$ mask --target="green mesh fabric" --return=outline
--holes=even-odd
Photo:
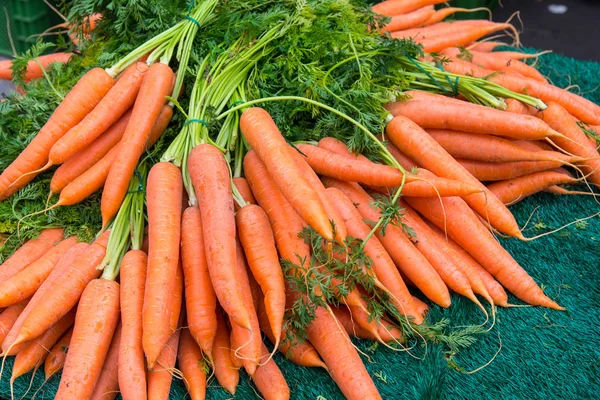
[[[496,327],[488,334],[479,336],[479,341],[454,357],[458,365],[468,371],[487,363],[502,345],[501,351],[491,364],[479,372],[468,375],[449,367],[441,348],[434,344],[428,344],[426,354],[423,347],[413,349],[410,354],[380,348],[372,349],[369,342],[357,341],[358,346],[369,356],[370,361],[363,357],[366,366],[384,399],[436,399],[440,398],[463,399],[582,399],[597,398],[600,385],[600,306],[600,219],[595,217],[586,224],[572,225],[559,233],[525,244],[516,240],[502,240],[503,244],[516,259],[545,290],[548,295],[567,308],[566,312],[530,307],[498,310]],[[540,194],[511,208],[522,226],[535,211],[525,235],[533,236],[597,212],[600,208],[591,196],[559,196]],[[578,84],[583,95],[600,104],[600,93],[596,89],[600,82],[600,65],[550,54],[541,57],[538,65],[554,84],[564,87]],[[299,368],[278,355],[274,358],[282,370],[290,387],[293,399],[343,399],[342,394],[324,370]],[[454,326],[481,323],[483,315],[467,300],[454,295],[450,309],[431,308],[430,317],[433,321],[448,317]],[[44,381],[43,372],[38,372],[28,392],[31,374],[18,378],[14,385],[14,398],[30,399]],[[243,372],[235,398],[244,399],[258,398],[248,376]],[[59,381],[58,375],[45,384],[39,391],[36,398],[47,399],[54,397]],[[8,358],[0,386],[0,396],[10,397],[9,377],[13,360]],[[226,399],[231,398],[212,378],[207,391],[207,399]],[[174,378],[170,399],[184,399],[185,391],[182,382]],[[511,303],[522,304],[511,296]]]

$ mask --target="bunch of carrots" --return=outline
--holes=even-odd
[[[184,149],[177,162],[154,162],[147,154],[169,125],[185,68],[173,72],[164,53],[147,53],[171,42],[150,41],[107,70],[93,68],[80,79],[21,155],[0,176],[0,200],[6,200],[43,171],[56,165],[49,192],[60,197],[50,208],[77,204],[102,188],[102,228],[91,244],[64,235],[63,229],[45,229],[0,265],[0,338],[3,356],[16,356],[10,382],[43,366],[46,379],[63,370],[56,399],[113,399],[119,391],[125,399],[168,399],[173,376],[182,377],[192,399],[204,399],[208,380],[213,374],[224,389],[234,395],[242,367],[265,399],[288,399],[291,390],[272,356],[277,350],[299,366],[325,368],[347,399],[381,399],[350,337],[373,340],[397,349],[424,329],[428,305],[412,294],[418,291],[433,304],[450,308],[452,291],[473,301],[487,317],[486,300],[494,316],[495,307],[510,307],[505,289],[528,304],[562,310],[495,239],[494,233],[527,240],[507,206],[543,190],[557,194],[594,194],[562,188],[584,182],[600,185],[600,158],[595,141],[588,136],[600,122],[600,106],[552,85],[517,52],[492,52],[494,45],[478,39],[513,26],[486,21],[442,22],[448,15],[466,10],[450,8],[433,10],[439,0],[388,0],[371,8],[376,13],[392,18],[381,33],[417,41],[429,52],[422,60],[439,66],[439,54],[449,59],[442,67],[455,76],[484,77],[510,90],[538,97],[548,106],[543,111],[507,98],[504,111],[453,97],[422,91],[405,91],[401,101],[388,103],[389,124],[379,135],[364,131],[380,150],[379,162],[351,151],[344,142],[332,137],[289,144],[268,112],[247,102],[226,112],[241,135],[233,159],[223,146],[207,137],[180,136]],[[192,15],[210,20],[213,4]],[[210,82],[230,82],[227,67]],[[189,21],[179,27],[193,40],[194,24]],[[190,110],[204,93],[194,86]],[[214,96],[215,105],[225,106],[233,97]],[[383,313],[372,311],[372,298],[381,303]],[[301,312],[311,316],[304,324],[294,318]],[[207,124],[197,117],[187,122]],[[269,351],[262,333],[274,347]]]

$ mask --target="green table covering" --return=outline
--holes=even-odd
[[[600,217],[595,217],[584,223],[572,225],[558,233],[525,243],[514,240],[499,239],[514,257],[545,290],[548,295],[567,308],[566,312],[530,307],[498,310],[496,326],[469,348],[460,352],[449,365],[439,344],[432,343],[412,349],[409,353],[392,351],[365,341],[355,341],[371,360],[362,359],[384,399],[585,399],[598,398],[600,387],[600,246]],[[536,235],[598,212],[600,208],[592,196],[559,196],[540,194],[511,207],[521,225],[534,213],[526,230],[526,237]],[[539,68],[555,84],[562,87],[578,84],[580,93],[600,104],[600,64],[584,62],[552,54],[540,57]],[[344,398],[325,370],[300,368],[285,360],[278,354],[274,358],[282,370],[291,389],[292,399],[331,400]],[[432,306],[429,317],[433,322],[447,317],[453,326],[481,323],[483,316],[469,301],[453,295],[451,308],[443,310]],[[39,370],[28,392],[32,375],[28,374],[16,380],[14,387],[14,398],[30,399],[44,381],[43,373]],[[243,371],[235,399],[257,399],[256,389]],[[57,376],[45,384],[36,395],[37,399],[52,399],[61,377]],[[232,397],[211,378],[207,392],[207,399],[227,399]],[[9,377],[13,359],[6,360],[0,391],[4,398],[10,398]],[[170,399],[182,399],[187,396],[181,380],[174,379]],[[457,371],[456,364],[468,372],[487,363],[501,347],[493,362],[479,372],[468,375]],[[512,296],[511,303],[522,304]]]

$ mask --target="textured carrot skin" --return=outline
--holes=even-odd
[[[27,242],[23,245],[10,257],[0,266],[0,283],[12,277],[43,256],[64,238],[64,234],[62,229],[44,229],[37,239],[33,239]]]
[[[177,329],[171,336],[163,348],[156,362],[154,369],[150,370],[147,377],[148,385],[148,400],[169,400],[169,395],[173,377],[172,369],[175,368],[181,330]]]
[[[33,179],[37,175],[31,174],[21,178],[25,174],[42,168],[48,160],[48,155],[51,148],[68,130],[79,123],[101,100],[114,84],[114,80],[102,69],[94,68],[84,75],[67,95],[32,141],[10,165],[0,174],[0,202],[15,193]]]
[[[115,331],[119,321],[119,284],[113,281],[101,279],[95,279],[89,283],[82,294],[78,307],[71,341],[60,383],[55,398],[57,400],[87,399],[91,398],[101,373]]]
[[[93,110],[78,124],[72,128],[60,139],[54,144],[49,153],[49,159],[54,165],[63,163],[71,156],[89,145],[119,119],[135,102],[143,80],[149,67],[144,63],[138,63],[129,66]]]
[[[46,380],[47,380],[63,368],[66,358],[67,351],[71,341],[73,329],[71,327],[50,350],[46,359],[44,363],[44,373]]]
[[[67,159],[54,173],[50,183],[50,187],[51,193],[59,193],[67,185],[90,168],[106,155],[110,150],[116,146],[121,139],[131,116],[131,111],[124,114],[100,136],[88,146],[82,149]]]
[[[234,266],[236,262],[236,232],[232,192],[228,166],[222,153],[214,146],[201,144],[193,149],[188,160],[188,167],[196,193],[201,214],[202,226],[207,262],[211,280],[217,297],[224,310],[235,323],[246,329],[250,329],[250,320],[248,308],[244,303],[243,296],[239,288]]]
[[[333,232],[325,209],[316,192],[312,189],[295,163],[289,155],[289,146],[270,116],[264,109],[254,107],[244,111],[240,120],[240,129],[246,140],[255,151],[264,164],[284,196],[294,208],[298,214],[322,236],[327,240],[333,240]]]
[[[123,258],[120,268],[120,301],[122,329],[119,348],[118,363],[118,378],[120,390],[125,400],[143,400],[147,399],[146,366],[142,342],[142,316],[144,300],[144,293],[146,280],[147,260],[146,254],[140,250],[130,250]]]
[[[179,367],[184,377],[184,382],[187,390],[190,396],[191,400],[204,400],[206,395],[206,373],[204,370],[204,361],[202,352],[192,336],[188,330],[184,328],[181,333],[179,341],[178,356]]]
[[[554,171],[545,171],[509,180],[497,182],[488,185],[488,189],[493,193],[504,203],[508,205],[512,205],[523,199],[536,193],[540,192],[553,185],[570,184],[576,184],[579,180],[567,174]]]
[[[217,332],[213,344],[213,348],[212,352],[214,361],[213,366],[214,373],[220,385],[226,390],[233,395],[235,395],[236,388],[239,382],[239,372],[233,363],[230,356],[230,349],[231,345],[228,331],[222,316],[220,310],[217,310],[217,319],[218,325]]]
[[[334,318],[323,308],[317,308],[316,317],[308,328],[308,337],[310,341],[317,350],[327,365],[330,374],[344,395],[349,400],[382,399],[357,352],[353,346],[347,333],[336,322]]]
[[[153,366],[163,347],[167,343],[172,332],[170,325],[172,310],[170,306],[175,285],[179,260],[181,225],[181,202],[183,191],[183,183],[181,173],[178,167],[168,162],[162,162],[154,165],[150,171],[147,184],[147,198],[149,242],[148,264],[144,294],[143,319],[143,346],[149,367]]]
[[[118,377],[118,360],[120,351],[121,329],[121,325],[119,324],[116,329],[114,334],[99,377],[90,400],[113,400],[118,394],[120,389]]]
[[[213,343],[217,328],[216,306],[217,300],[210,278],[204,245],[201,215],[198,207],[194,206],[186,209],[183,214],[181,226],[181,254],[185,288],[186,306],[187,319],[190,333],[206,355],[211,359]]]
[[[263,355],[261,359],[261,363],[256,372],[252,377],[254,383],[265,400],[286,400],[290,398],[290,391],[286,381],[281,371],[269,353],[265,345],[263,344],[261,350]]]

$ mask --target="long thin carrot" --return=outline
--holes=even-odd
[[[217,327],[216,310],[216,296],[210,278],[206,257],[202,227],[201,213],[198,207],[194,206],[186,209],[183,214],[181,225],[181,255],[185,286],[185,293],[188,325],[190,333],[208,358],[212,360],[212,349]]]
[[[120,390],[118,375],[118,366],[122,328],[120,323],[115,330],[106,358],[92,395],[90,400],[112,400],[116,397]]]
[[[101,206],[103,229],[117,212],[126,194],[129,182],[133,174],[139,158],[143,153],[151,133],[153,127],[158,119],[165,102],[165,96],[169,95],[173,84],[173,72],[169,66],[160,62],[152,65],[146,73],[134,105],[129,123],[123,137],[119,152],[110,169],[102,196]]]
[[[248,203],[252,204],[256,204],[256,200],[255,200],[249,185],[246,179],[242,177],[236,177],[232,179],[233,184],[240,193],[243,199]],[[236,213],[240,208],[236,201],[234,204]]]
[[[546,296],[535,282],[512,257],[497,241],[469,208],[464,201],[458,198],[445,198],[441,201],[418,198],[406,199],[410,205],[441,229],[446,231],[451,238],[464,249],[513,294],[529,304],[538,305],[560,310],[565,309]]]
[[[386,16],[392,16],[404,14],[418,9],[429,5],[433,5],[443,3],[443,0],[406,0],[402,1],[392,0],[387,0],[374,5],[370,9],[375,13]]]
[[[49,65],[56,62],[61,63],[67,63],[74,53],[58,52],[37,57],[36,59],[28,62],[24,79],[27,82],[43,77],[43,70],[41,69],[48,70]],[[12,60],[0,60],[0,80],[12,80]]]
[[[506,45],[506,43],[495,41],[479,41],[481,42],[476,42],[466,48],[470,50],[482,52],[491,52],[497,47]]]
[[[146,283],[147,257],[142,250],[131,250],[125,254],[120,266],[120,302],[122,327],[118,359],[117,372],[120,390],[124,399],[146,399],[146,367],[142,342],[142,318],[145,283]]]
[[[183,280],[183,272],[180,259],[178,263],[176,273],[176,277],[174,281],[174,285],[170,300],[169,307],[171,311],[170,316],[169,325],[171,332],[177,329],[179,318],[181,314],[184,310],[182,307],[184,299],[183,298],[184,283]]]
[[[72,336],[73,330],[71,327],[59,340],[50,350],[44,364],[44,373],[46,381],[53,376],[63,368],[66,360],[66,356],[70,343]]]
[[[330,374],[346,398],[350,400],[359,399],[381,399],[380,395],[346,332],[336,320],[323,307],[316,309],[316,317],[308,327],[308,338],[315,347],[327,365]]]
[[[399,30],[408,29],[420,25],[429,19],[435,14],[435,10],[433,5],[430,6],[423,7],[405,14],[391,16],[391,21],[380,29],[381,32],[393,32]]]
[[[11,305],[16,304],[32,296],[37,290],[48,276],[64,254],[77,243],[77,237],[71,237],[66,239],[51,249],[39,259],[34,262],[22,271],[0,284],[0,307],[7,307]]]
[[[569,184],[575,184],[581,180],[564,173],[553,171],[544,171],[505,181],[498,182],[488,185],[488,189],[498,197],[503,202],[508,205],[512,205],[525,198],[534,194],[542,191],[554,185]]]
[[[78,306],[73,333],[62,376],[55,399],[59,400],[86,399],[92,395],[101,372],[116,328],[119,320],[119,284],[113,281],[102,279],[95,279],[88,284],[83,293]]]
[[[31,264],[41,258],[59,242],[63,239],[64,233],[62,229],[44,229],[38,238],[30,240],[23,245],[10,257],[0,266],[0,282],[3,282],[19,273]]]
[[[395,117],[386,128],[389,138],[396,147],[412,158],[419,164],[430,170],[437,175],[452,179],[456,179],[479,187],[485,191],[465,197],[465,201],[494,227],[502,232],[521,239],[523,236],[513,215],[502,203],[440,146],[424,131],[412,121],[404,117]]]
[[[179,259],[181,224],[181,200],[183,192],[183,183],[180,170],[173,164],[166,162],[162,162],[154,165],[149,173],[147,181],[147,198],[149,241],[149,249],[142,319],[143,325],[143,347],[149,368],[152,368],[162,349],[169,339],[172,332],[169,325],[172,310],[169,306],[174,288]]]
[[[285,197],[295,209],[298,214],[322,236],[327,240],[333,240],[333,232],[325,209],[317,194],[310,186],[293,160],[289,155],[288,145],[269,114],[261,108],[251,108],[243,112],[240,122],[240,128],[245,138],[265,165],[271,176]]]
[[[510,23],[495,23],[491,22],[488,24],[467,29],[453,30],[444,35],[433,38],[423,39],[417,39],[417,41],[423,45],[423,51],[430,53],[437,52],[451,46],[465,46],[483,37],[502,30],[512,30],[516,32],[516,29]]]
[[[36,176],[32,172],[42,168],[47,162],[50,149],[68,130],[79,123],[101,100],[114,84],[113,80],[103,69],[94,68],[84,75],[67,95],[32,141],[10,165],[0,174],[0,201],[6,199],[23,187]]]
[[[71,156],[55,171],[50,183],[50,190],[51,194],[60,193],[64,187],[86,171],[99,161],[113,148],[114,148],[121,139],[131,116],[131,112],[127,112],[112,125],[100,136],[89,145]]]
[[[265,345],[261,343],[261,347],[262,355],[260,365],[255,373],[252,377],[252,380],[265,400],[286,400],[290,398],[290,389],[281,371],[270,354]]]
[[[228,331],[220,311],[219,309],[217,312],[217,331],[214,339],[212,352],[214,361],[213,365],[214,373],[220,385],[226,390],[234,396],[239,382],[239,370],[234,366],[230,357],[230,341]]]
[[[214,146],[201,144],[193,149],[188,160],[188,167],[197,196],[201,215],[203,235],[208,269],[215,293],[221,305],[233,321],[244,329],[250,329],[250,320],[248,308],[243,299],[243,295],[240,290],[235,272],[236,254],[236,232],[231,183],[228,166],[222,153]]]
[[[493,163],[478,161],[460,159],[456,160],[472,175],[480,181],[497,181],[511,179],[538,172],[562,167],[563,163],[550,161],[542,162],[529,162],[525,161],[517,162]]]
[[[79,123],[54,144],[49,153],[49,165],[61,164],[76,153],[89,145],[119,119],[134,103],[149,67],[144,63],[138,62],[127,68],[114,85],[92,111]]]
[[[362,339],[366,339],[376,341],[380,339],[371,332],[357,324],[354,320],[352,315],[349,310],[343,307],[336,307],[332,309],[337,320],[343,327],[346,332],[349,336],[358,338]]]
[[[10,306],[3,310],[0,314],[0,343],[4,342],[4,340],[10,331],[17,320],[19,316],[23,311],[29,301],[28,298],[20,303]]]
[[[427,26],[438,23],[442,21],[451,15],[458,13],[467,13],[480,11],[485,10],[490,10],[486,8],[481,8],[481,7],[473,9],[469,8],[451,7],[445,7],[438,10],[426,20],[422,24],[423,26]]]
[[[188,329],[183,328],[179,339],[178,358],[179,367],[183,375],[185,385],[191,400],[201,400],[205,399],[207,382],[206,379],[205,362],[201,350]]]

